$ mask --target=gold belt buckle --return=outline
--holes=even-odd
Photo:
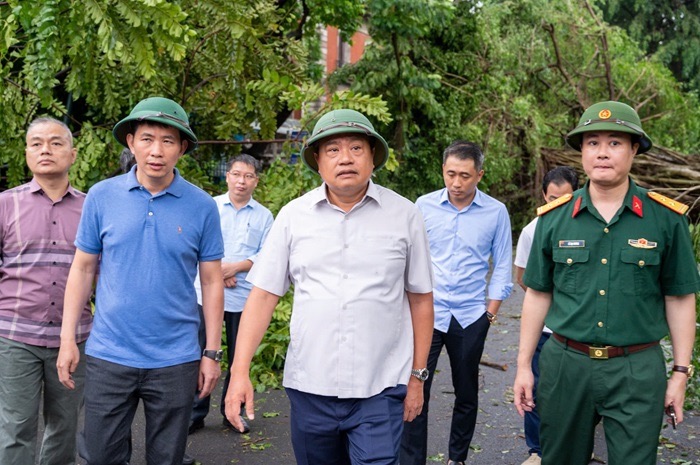
[[[608,346],[604,347],[589,347],[589,357],[592,359],[607,359],[609,358],[608,353]]]

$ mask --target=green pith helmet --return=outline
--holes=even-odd
[[[585,132],[598,131],[613,131],[629,133],[638,136],[639,147],[637,153],[643,153],[649,150],[652,146],[651,140],[642,128],[640,119],[636,111],[628,105],[620,102],[612,101],[605,101],[590,106],[582,115],[576,128],[567,134],[566,141],[569,146],[578,151],[581,151],[582,135]]]
[[[302,151],[302,158],[305,165],[318,173],[318,166],[314,156],[316,149],[315,144],[322,139],[339,134],[344,134],[359,133],[375,139],[374,150],[374,171],[378,170],[386,163],[389,153],[387,142],[377,133],[369,120],[363,115],[355,110],[345,109],[333,110],[323,115],[318,121],[314,127],[312,134],[306,141]]]
[[[141,101],[134,107],[129,115],[117,123],[112,131],[115,138],[119,143],[128,148],[127,139],[127,134],[133,131],[132,123],[136,121],[151,121],[173,127],[179,130],[184,137],[188,142],[185,153],[189,153],[197,148],[198,142],[197,138],[189,125],[188,115],[180,105],[169,99],[161,97],[151,97]]]

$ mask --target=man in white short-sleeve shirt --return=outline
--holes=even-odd
[[[245,404],[248,417],[253,418],[253,388],[248,375],[252,357],[265,332],[279,298],[294,284],[294,303],[290,327],[291,340],[285,364],[284,383],[291,405],[292,442],[298,464],[338,463],[366,464],[397,464],[403,420],[411,421],[421,410],[423,402],[423,381],[427,376],[426,366],[433,325],[433,284],[429,245],[420,211],[410,201],[370,181],[372,172],[384,165],[388,157],[388,146],[364,115],[352,110],[330,111],[319,120],[302,152],[304,163],[322,176],[324,184],[290,203],[280,211],[263,248],[247,278],[254,285],[243,311],[226,403],[227,418],[240,428],[240,404]]]
[[[578,187],[578,179],[576,171],[572,167],[565,166],[555,168],[546,173],[542,185],[542,193],[546,202],[552,202],[562,196],[573,193]],[[523,290],[527,289],[523,282],[523,277],[532,245],[538,218],[536,216],[522,231],[517,243],[515,260],[516,280]],[[525,438],[529,456],[522,465],[538,465],[541,461],[541,450],[539,438],[540,421],[538,412],[535,408],[532,412],[526,412],[524,419]],[[552,331],[545,325],[537,347],[532,363],[533,374],[535,378],[535,390],[539,377],[539,355],[543,345],[550,338]]]

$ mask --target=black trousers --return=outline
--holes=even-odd
[[[422,413],[411,422],[405,422],[401,446],[400,465],[425,465],[427,458],[427,432],[430,392],[439,356],[443,346],[446,348],[450,363],[455,396],[449,442],[449,459],[457,462],[466,460],[470,443],[474,433],[478,409],[478,385],[479,365],[490,324],[485,314],[466,328],[462,328],[453,316],[446,334],[434,329],[432,342],[428,359],[429,378],[424,382],[424,403]]]
[[[230,380],[230,369],[234,356],[234,351],[237,338],[238,329],[242,313],[240,312],[224,312],[224,322],[226,330],[227,356],[229,369],[224,382],[222,396],[220,404],[220,412],[225,419],[225,404],[224,402]],[[211,395],[201,399],[196,393],[194,400],[190,424],[205,418],[209,414]],[[202,305],[199,306],[200,318],[199,341],[202,350],[205,350],[206,338],[206,334],[202,309]]]

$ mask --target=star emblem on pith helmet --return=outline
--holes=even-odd
[[[602,109],[599,113],[598,115],[600,119],[607,119],[611,117],[611,111],[608,109]]]

